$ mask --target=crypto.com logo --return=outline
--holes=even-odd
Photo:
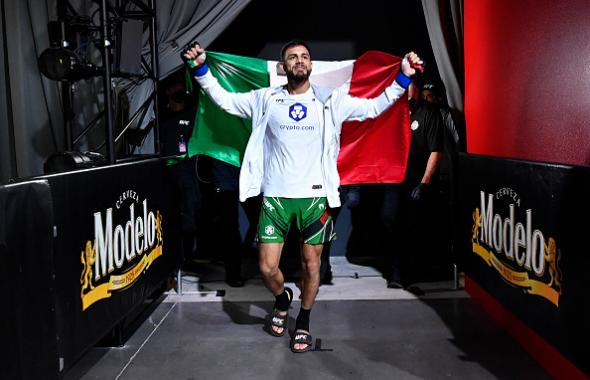
[[[295,103],[289,107],[289,117],[296,121],[299,121],[305,118],[307,114],[307,107],[300,103]]]

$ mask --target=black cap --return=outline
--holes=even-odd
[[[426,82],[428,83],[424,83],[421,88],[422,91],[426,90],[430,90],[431,92],[438,93],[438,88],[434,83],[430,83]]]

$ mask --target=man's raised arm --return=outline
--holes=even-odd
[[[347,94],[343,94],[342,99],[339,105],[338,113],[342,117],[342,121],[349,120],[353,120],[360,121],[371,118],[375,118],[396,102],[405,92],[411,81],[410,77],[418,71],[423,71],[423,62],[417,54],[410,52],[405,55],[401,63],[401,69],[392,84],[385,89],[383,93],[377,97],[369,99],[353,97]]]
[[[251,119],[255,101],[253,92],[241,93],[233,93],[226,90],[221,86],[216,78],[212,75],[206,62],[206,54],[204,49],[196,42],[187,46],[181,55],[183,59],[192,72],[196,80],[212,101],[225,111],[238,117]]]

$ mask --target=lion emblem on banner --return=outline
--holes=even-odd
[[[85,246],[85,250],[81,251],[81,262],[84,267],[82,273],[80,280],[81,288],[81,293],[82,297],[87,291],[94,289],[94,286],[92,282],[92,277],[93,273],[92,268],[95,262],[96,249],[95,251],[96,244],[92,244],[91,241],[87,241]]]

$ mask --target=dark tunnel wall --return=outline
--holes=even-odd
[[[590,263],[586,247],[588,223],[590,183],[590,85],[590,3],[586,0],[555,1],[551,0],[465,0],[465,107],[468,153],[460,156],[458,194],[458,232],[455,238],[465,272],[467,292],[502,326],[555,378],[588,378],[590,368],[588,360],[589,279],[585,271]],[[535,243],[512,244],[510,228],[516,220],[525,221],[529,232],[543,235],[538,251],[541,264],[549,266],[548,270],[537,271],[515,260],[509,251],[533,252]],[[532,288],[545,285],[546,292],[537,292]],[[494,213],[494,227],[488,222]],[[487,230],[494,241],[485,238]]]
[[[307,3],[279,2],[267,0],[257,0],[251,2],[229,27],[218,38],[209,48],[217,51],[277,60],[281,45],[292,39],[302,39],[310,43],[314,60],[332,60],[353,59],[358,57],[368,50],[379,50],[400,56],[413,49],[426,60],[429,74],[437,78],[438,74],[425,22],[421,2],[413,0],[399,0],[388,2],[373,0],[367,0],[361,3],[353,0],[330,0]]]
[[[468,149],[470,153],[539,161],[590,166],[590,56],[590,3],[586,0],[555,1],[551,0],[466,0],[464,17],[465,23],[465,69],[466,73],[465,104]]]

